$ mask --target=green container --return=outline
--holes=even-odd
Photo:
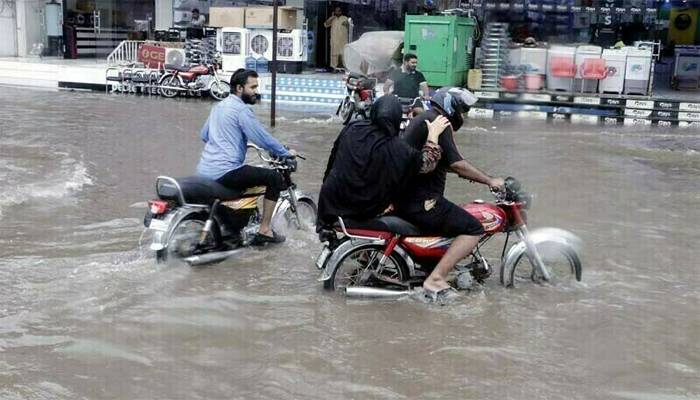
[[[404,53],[412,53],[418,55],[418,68],[425,76],[430,86],[463,86],[466,81],[468,70],[472,68],[473,61],[472,57],[474,45],[476,22],[473,18],[454,16],[444,16],[408,15],[405,20]]]

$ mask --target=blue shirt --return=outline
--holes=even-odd
[[[289,151],[265,130],[255,115],[251,107],[244,103],[239,96],[231,95],[213,107],[209,116],[202,128],[200,135],[205,144],[197,169],[197,174],[210,179],[218,179],[227,173],[244,165],[248,140],[276,156],[289,156]]]

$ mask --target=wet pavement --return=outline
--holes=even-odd
[[[153,254],[139,248],[145,202],[154,196],[154,177],[163,174],[179,176],[193,173],[202,147],[197,134],[213,102],[0,88],[0,399],[454,399],[700,399],[700,287],[698,235],[700,200],[700,133],[692,130],[649,128],[606,128],[521,122],[472,121],[456,135],[463,156],[490,173],[516,176],[535,197],[529,226],[554,226],[573,231],[585,241],[583,283],[553,287],[532,284],[504,290],[496,276],[455,303],[440,308],[415,301],[351,301],[322,290],[313,261],[320,247],[313,233],[295,233],[279,248],[245,250],[234,259],[205,268],[155,263]],[[301,189],[317,194],[329,150],[341,124],[327,115],[283,112],[274,136],[308,156],[295,178]],[[450,176],[447,196],[458,202],[489,197],[487,189]],[[493,245],[487,253],[495,265],[501,248]]]

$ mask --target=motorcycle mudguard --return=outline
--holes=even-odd
[[[374,240],[362,239],[351,239],[345,241],[333,250],[333,252],[326,262],[321,275],[316,281],[323,282],[329,280],[331,277],[333,272],[337,267],[338,262],[344,258],[349,252],[360,246],[374,243]],[[404,249],[397,245],[393,250],[402,257],[405,262],[411,277],[416,276],[416,266],[412,258]],[[379,243],[384,244],[384,240],[380,240]]]
[[[272,220],[274,221],[277,216],[283,216],[286,212],[291,206],[288,200],[281,197],[280,198],[277,203],[273,212]],[[310,200],[315,206],[316,204],[312,196],[304,192],[297,190],[295,190],[297,201],[306,200]]]
[[[346,240],[333,250],[333,252],[326,262],[321,275],[317,280],[320,282],[328,281],[331,277],[333,272],[337,267],[338,262],[349,252],[358,246],[372,243],[372,240],[360,239],[354,239],[350,240]]]
[[[174,231],[181,221],[187,217],[194,214],[199,214],[207,210],[204,208],[182,207],[166,215],[164,221],[168,226],[167,231],[154,231],[153,238],[150,249],[154,251],[158,251],[167,248],[168,243],[171,238]]]
[[[576,277],[577,281],[581,281],[581,262],[578,254],[581,248],[582,244],[581,240],[574,234],[565,230],[557,228],[541,228],[530,231],[529,236],[535,246],[547,243],[560,246],[561,250],[571,256],[573,261],[576,265]],[[515,264],[527,251],[526,243],[523,240],[511,246],[502,261],[500,276],[501,283],[506,286],[511,286],[512,282],[506,280],[510,276]]]

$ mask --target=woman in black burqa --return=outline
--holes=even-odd
[[[421,151],[417,151],[398,137],[402,114],[400,102],[395,96],[382,96],[372,107],[369,121],[357,121],[346,126],[340,133],[334,144],[329,159],[319,197],[318,209],[319,227],[335,223],[338,216],[360,220],[371,219],[383,213],[416,174],[430,172],[435,168],[441,156],[441,150],[437,138],[450,123],[444,116],[431,123],[427,121],[429,132],[428,140]]]

